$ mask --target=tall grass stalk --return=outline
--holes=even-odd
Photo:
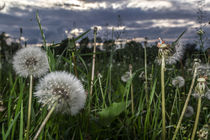
[[[189,102],[192,91],[194,86],[195,80],[197,73],[197,67],[195,66],[193,77],[189,92],[188,91],[188,95],[185,102],[182,112],[177,125],[176,128],[176,129],[173,136],[172,140],[175,140],[176,138],[176,136],[180,127],[181,123],[185,113],[187,107]]]
[[[144,57],[145,71],[145,87],[146,101],[148,105],[149,100],[148,95],[149,97],[148,92],[148,84],[147,71],[147,53],[146,49],[147,45],[147,39],[144,43]]]
[[[177,98],[179,91],[178,87],[176,87],[175,94],[175,95],[172,106],[169,120],[169,126],[171,126],[172,120],[172,118],[174,114],[173,109],[174,111],[175,103],[177,104],[177,100],[180,100],[178,99]],[[170,137],[171,132],[171,128],[169,128],[169,132],[168,136]]]
[[[134,100],[133,89],[133,85],[131,80],[131,88],[130,86],[131,90],[131,107],[132,115],[134,115]],[[129,66],[130,78],[132,78],[132,65],[130,64]]]
[[[92,66],[91,80],[90,94],[91,95],[92,95],[93,89],[94,74],[95,72],[95,66],[96,52],[96,41],[97,29],[95,26],[94,31],[94,44],[93,53]]]
[[[110,67],[109,65],[109,70],[108,74],[109,78],[109,91],[108,98],[110,105],[112,101],[111,102],[111,98],[112,84],[112,71],[113,61],[112,63],[113,59],[113,55],[114,51],[113,53],[114,47],[114,40],[113,42],[114,38],[114,27],[112,27],[112,40],[111,51],[109,63]]]
[[[102,96],[103,100],[102,107],[105,108],[106,106],[105,96],[102,88],[101,77],[99,76],[98,75],[99,85]]]
[[[50,110],[42,123],[35,136],[33,139],[33,140],[37,140],[38,137],[44,127],[49,119],[51,115],[55,109],[55,108],[57,104],[57,103],[56,101]]]
[[[165,114],[165,84],[164,79],[165,65],[165,57],[163,54],[161,58],[162,61],[161,66],[161,88],[162,102],[162,140],[165,140],[166,134],[166,126],[165,121],[166,123]]]
[[[34,76],[30,75],[30,82],[29,95],[28,110],[27,126],[26,137],[27,140],[29,140],[29,136],[30,126],[31,112],[32,98],[32,89],[33,81],[33,77]]]
[[[196,117],[193,130],[191,138],[191,140],[194,140],[196,132],[199,119],[200,112],[201,106],[201,97],[199,97],[198,100],[197,110]]]
[[[74,65],[74,72],[77,78],[78,78],[78,75],[76,61],[75,54],[76,53],[72,52],[72,57]]]

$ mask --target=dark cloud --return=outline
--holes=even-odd
[[[48,42],[58,42],[66,37],[65,30],[71,30],[75,28],[81,28],[85,31],[93,26],[99,26],[106,27],[107,23],[110,26],[117,26],[119,21],[118,16],[119,14],[121,19],[120,18],[121,25],[125,26],[125,33],[121,36],[124,38],[142,37],[142,38],[146,36],[152,39],[156,39],[157,37],[162,36],[165,38],[176,38],[180,34],[186,29],[188,29],[188,33],[183,37],[190,39],[194,38],[195,30],[186,23],[186,27],[183,22],[183,26],[174,27],[160,26],[156,26],[155,20],[172,20],[171,24],[175,24],[179,25],[180,23],[175,20],[182,20],[188,22],[192,21],[195,22],[196,20],[196,12],[192,12],[192,10],[179,8],[170,10],[144,10],[140,8],[131,8],[117,9],[109,8],[95,9],[83,11],[77,10],[68,10],[60,8],[38,8],[39,14],[45,35]],[[17,37],[19,36],[19,28],[23,28],[23,36],[28,39],[28,43],[41,43],[42,41],[41,35],[36,19],[36,8],[28,6],[27,8],[14,7],[10,9],[8,14],[0,13],[0,22],[0,32],[5,32]],[[99,31],[101,36],[104,35],[105,31]],[[210,29],[209,25],[205,27],[208,31]],[[94,0],[88,0],[85,2],[94,2]],[[89,33],[90,38],[93,34]],[[115,0],[109,0],[110,3]],[[207,12],[209,16],[210,12]],[[108,31],[111,36],[110,31]],[[209,36],[209,33],[206,35]]]

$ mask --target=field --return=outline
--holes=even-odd
[[[38,20],[41,34],[43,38],[43,44],[42,48],[46,53],[49,64],[49,69],[48,73],[58,71],[64,71],[72,74],[80,80],[84,88],[87,97],[84,107],[75,116],[70,113],[66,113],[67,107],[60,108],[60,110],[52,110],[52,106],[43,105],[38,97],[33,94],[30,113],[31,117],[28,120],[29,98],[30,92],[35,93],[40,79],[44,77],[20,76],[13,67],[13,57],[16,51],[21,48],[20,44],[13,44],[9,46],[4,40],[3,34],[1,34],[1,75],[0,92],[1,98],[0,119],[1,127],[0,132],[2,140],[11,139],[17,139],[21,140],[34,138],[42,123],[51,109],[53,112],[42,129],[38,139],[49,140],[53,139],[62,140],[73,139],[71,140],[114,139],[124,139],[128,140],[141,139],[149,140],[164,139],[172,139],[175,133],[180,116],[184,115],[177,132],[176,139],[183,140],[193,139],[194,134],[196,139],[207,139],[210,121],[209,98],[209,84],[208,79],[210,75],[209,58],[207,51],[202,46],[202,34],[198,32],[200,39],[197,45],[201,48],[196,49],[194,44],[180,44],[181,52],[177,52],[177,46],[182,37],[182,33],[169,47],[163,49],[161,45],[168,45],[160,40],[160,46],[154,45],[149,45],[146,40],[142,43],[131,41],[121,48],[116,49],[115,40],[107,40],[104,44],[104,51],[94,44],[97,42],[96,31],[90,30],[79,36],[74,38],[66,39],[57,44],[47,45],[39,19]],[[88,38],[85,38],[88,32],[94,33],[94,38],[91,48],[87,47]],[[185,104],[188,112],[181,114]],[[80,39],[80,47],[74,46]],[[184,79],[174,79],[179,76]],[[93,52],[94,45],[97,52]],[[187,97],[189,101],[187,106],[186,102]],[[175,53],[181,53],[180,55]]]

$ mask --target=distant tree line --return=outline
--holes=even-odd
[[[119,62],[123,62],[127,64],[130,63],[135,62],[139,64],[143,64],[144,62],[144,49],[142,43],[141,43],[134,41],[127,42],[123,47],[117,47],[115,43],[115,40],[107,40],[103,41],[100,37],[97,37],[96,41],[99,43],[103,43],[103,47],[101,49],[101,46],[97,46],[97,56],[96,54],[97,59],[102,60],[104,61],[101,61],[105,63],[110,60],[109,59],[110,55],[113,54],[113,61],[117,63]],[[89,39],[87,36],[79,41],[79,47],[74,44],[76,43],[71,41],[73,40],[66,39],[62,40],[56,47],[51,47],[55,55],[61,55],[67,56],[69,51],[75,51],[75,52],[80,54],[83,59],[88,63],[91,62],[92,56],[92,52],[93,47],[88,45],[90,44],[88,43],[93,43],[93,39]],[[10,42],[8,45],[7,40],[9,38],[4,32],[0,34],[0,57],[1,61],[7,60],[12,57],[13,54],[20,48],[21,48],[21,44],[16,42]],[[193,43],[191,44],[189,43],[184,45],[185,51],[184,60],[187,58],[192,58],[192,59],[196,57],[200,54],[200,52],[196,47],[197,45]],[[158,49],[155,44],[147,47],[147,55],[148,63],[153,63],[158,53]],[[68,48],[69,44],[67,43],[74,43],[72,48]],[[203,59],[202,56],[201,59]]]

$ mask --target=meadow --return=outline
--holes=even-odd
[[[160,39],[159,45],[155,44],[151,46],[147,41],[140,43],[133,41],[129,42],[122,48],[116,49],[114,38],[104,42],[104,50],[99,49],[96,45],[97,39],[97,30],[89,30],[77,37],[68,38],[57,44],[47,45],[40,21],[37,14],[38,25],[40,28],[40,34],[43,39],[43,44],[42,48],[46,53],[49,64],[49,69],[48,73],[58,71],[64,71],[72,74],[80,80],[84,88],[87,97],[84,107],[75,115],[68,113],[62,113],[69,109],[66,107],[53,111],[38,137],[41,140],[84,140],[99,140],[103,139],[107,140],[112,139],[141,140],[174,139],[181,140],[198,139],[207,140],[210,120],[209,84],[210,68],[209,64],[210,56],[207,51],[203,47],[203,33],[197,32],[199,39],[198,44],[178,44],[185,32],[181,33],[174,42],[169,45]],[[24,77],[17,74],[12,65],[13,57],[18,50],[25,47],[23,45],[12,43],[9,47],[3,35],[1,37],[1,54],[0,89],[0,119],[1,127],[0,132],[2,140],[10,139],[21,140],[34,138],[48,113],[53,107],[41,104],[38,98],[32,95],[32,99],[30,115],[30,120],[28,123],[29,96],[31,91],[34,93],[41,77],[35,78]],[[87,48],[87,43],[91,41],[86,37],[87,33],[92,33],[94,37],[91,48]],[[178,131],[176,130],[181,115],[182,117]],[[187,111],[182,114],[184,105]],[[74,45],[79,42],[80,47]],[[174,138],[175,130],[177,133]],[[179,46],[178,50],[175,46]],[[199,45],[199,48],[194,47]]]

